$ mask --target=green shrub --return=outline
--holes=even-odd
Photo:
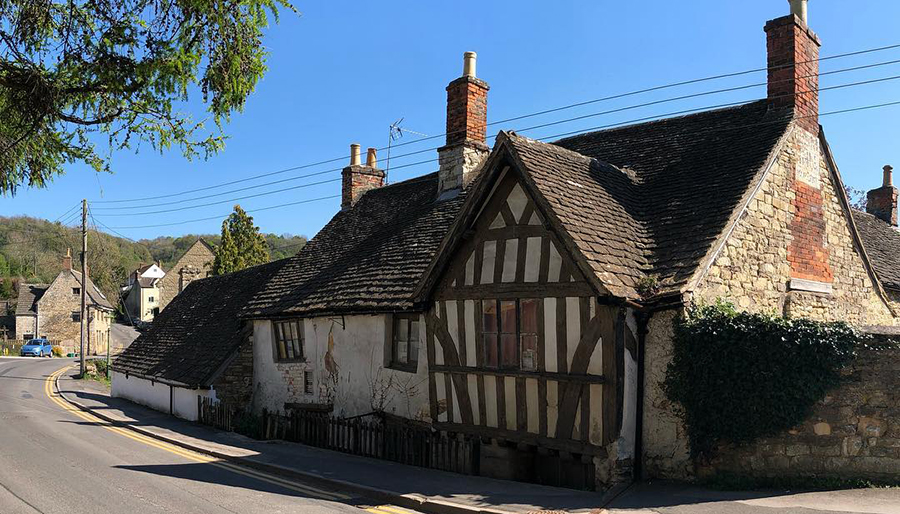
[[[732,305],[720,302],[712,306],[695,306],[675,324],[673,358],[667,370],[664,389],[669,399],[676,402],[687,429],[693,458],[707,458],[719,443],[744,444],[788,430],[804,421],[814,404],[839,382],[841,369],[853,359],[857,348],[869,338],[844,322],[828,323],[766,315],[737,312]]]

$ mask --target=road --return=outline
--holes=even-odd
[[[127,348],[140,334],[133,327],[117,323],[115,323],[110,326],[110,339],[113,351]]]
[[[50,395],[47,377],[72,361],[60,359],[0,359],[0,513],[7,514],[189,513],[263,513],[364,514],[363,508],[383,514],[415,514],[408,510],[389,506],[370,508],[366,500],[334,491],[328,491],[249,470],[235,469],[185,451],[177,452],[122,429],[104,426],[81,413],[71,412]]]

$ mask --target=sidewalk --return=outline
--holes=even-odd
[[[577,513],[601,512],[602,495],[594,493],[454,474],[328,451],[293,443],[256,441],[233,433],[228,433],[186,421],[110,396],[105,387],[98,382],[73,380],[69,372],[58,381],[59,390],[66,399],[113,423],[126,425],[145,434],[186,448],[267,472],[292,477],[360,495],[373,500],[388,502],[403,507],[441,514],[494,513],[510,513],[521,514],[545,511],[561,511]]]

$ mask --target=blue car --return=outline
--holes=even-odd
[[[52,357],[52,344],[46,339],[31,339],[26,344],[21,347],[21,356]]]

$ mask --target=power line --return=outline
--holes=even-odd
[[[134,229],[151,228],[175,226],[202,221],[218,219],[223,219],[231,213],[223,215],[213,216],[171,223],[136,226],[126,226],[112,227],[104,226],[110,230],[117,229]],[[332,199],[342,197],[338,194],[329,196],[321,197],[299,201],[282,204],[246,211],[248,213],[255,213],[274,209]]]
[[[760,72],[787,68],[814,62],[819,62],[885,51],[900,48],[900,44],[891,45],[834,55],[796,63],[776,66],[752,69],[671,83],[575,103],[491,122],[486,125],[491,126],[543,115],[592,104],[608,101],[674,88],[705,82],[741,76]],[[341,161],[346,161],[350,156],[344,156],[312,163],[282,169],[277,171],[260,174],[215,185],[187,190],[177,193],[138,198],[115,200],[98,200],[93,203],[125,203],[169,198],[197,192],[207,191],[269,176],[277,175]],[[405,142],[393,146],[394,148],[447,136],[447,132]],[[388,147],[381,147],[378,151],[384,150]],[[461,131],[455,131],[448,134],[454,134]]]
[[[557,121],[535,127],[530,127],[518,130],[524,131],[602,115],[613,114],[646,107],[706,96],[749,89],[768,85],[768,81],[727,88],[668,98],[586,115]],[[341,171],[344,167],[338,167],[278,180],[217,193],[191,198],[151,204],[109,207],[98,207],[97,211],[108,211],[138,209],[143,209],[160,206],[176,205],[225,195],[298,180],[310,177]],[[900,63],[900,59],[836,70],[817,75],[821,76],[856,71]],[[441,147],[434,147],[394,156],[397,159],[428,152],[439,149]],[[432,160],[398,166],[394,169],[398,169],[436,161]],[[290,190],[289,188],[271,192],[270,194]],[[146,214],[153,214],[173,211],[155,211]],[[235,201],[252,196],[229,200]]]
[[[563,124],[599,116],[603,116],[680,100],[695,98],[723,91],[734,91],[767,84],[763,83],[747,86],[743,86],[716,91],[699,93],[598,112],[583,115],[549,122],[515,130],[518,132],[524,132]],[[116,213],[105,215],[111,217],[153,215],[188,210],[264,196],[335,182],[341,179],[331,179],[279,189],[271,191],[224,200],[183,207],[133,213]],[[843,84],[771,97],[776,98],[795,96],[816,92],[817,93],[866,85],[900,79],[900,75]],[[314,175],[319,175],[341,170],[341,168],[330,169],[299,177],[279,180],[273,183],[282,183]],[[436,162],[440,159],[434,158],[427,160],[396,166],[394,170]],[[154,205],[167,205],[183,203],[194,200],[219,196],[228,192],[214,194],[192,199],[163,203]],[[748,101],[744,100],[738,102],[705,107],[697,110],[705,110],[741,104]],[[271,183],[251,186],[232,191],[237,192],[262,187]],[[145,208],[149,206],[134,206],[130,207],[113,207],[108,209],[117,209]],[[646,120],[648,118],[641,118],[626,123],[634,123]],[[651,119],[670,115],[666,114],[652,116]],[[427,149],[411,153],[421,153],[432,149]],[[487,139],[496,138],[495,134]],[[684,113],[680,111],[675,115]],[[895,63],[900,63],[898,59]]]

